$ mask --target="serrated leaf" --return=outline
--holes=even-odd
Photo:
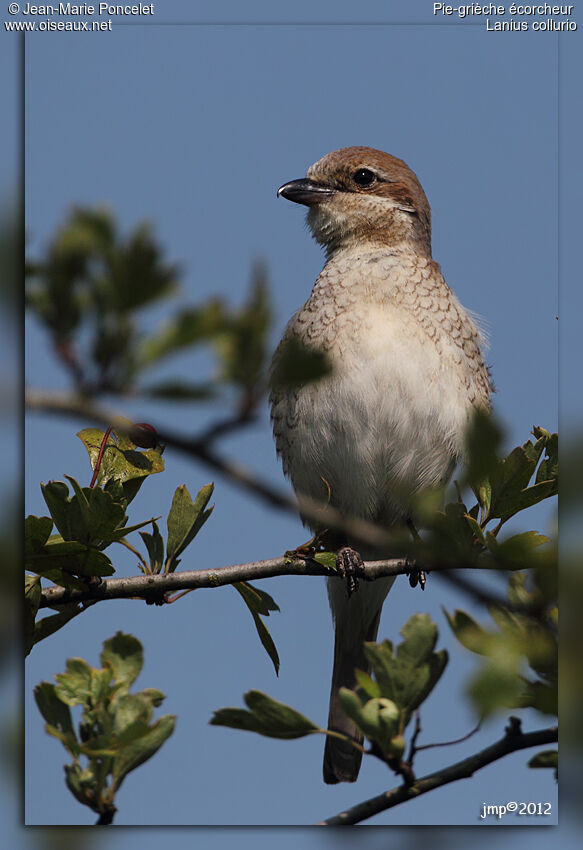
[[[211,514],[213,508],[205,510],[214,490],[214,484],[211,483],[201,488],[193,503],[186,485],[181,485],[176,489],[167,521],[168,530],[166,572],[172,572],[176,566],[178,557],[190,543]]]
[[[41,550],[25,559],[25,568],[51,580],[60,585],[72,589],[86,589],[86,583],[74,577],[108,576],[113,574],[115,570],[108,556],[98,550],[77,541],[64,541],[62,542],[50,542]]]
[[[473,679],[468,689],[469,694],[480,717],[487,717],[498,711],[516,707],[520,704],[521,684],[519,673],[519,656],[510,653],[501,663],[489,664],[483,667]]]
[[[323,731],[307,718],[289,706],[273,699],[264,693],[257,691],[250,691],[244,695],[244,700],[249,710],[234,708],[225,708],[215,711],[210,721],[211,725],[225,726],[242,730],[252,731],[267,737],[290,740],[302,737],[315,732]]]
[[[557,717],[558,713],[558,690],[556,682],[550,683],[539,681],[527,681],[521,694],[520,701],[520,707],[531,707],[544,714]]]
[[[277,676],[278,674],[280,663],[277,650],[268,630],[263,621],[260,615],[269,616],[269,611],[280,609],[269,595],[246,582],[233,583],[233,587],[240,593],[251,613],[259,637],[262,644],[273,664]]]
[[[94,794],[95,778],[94,772],[89,768],[83,769],[79,763],[75,763],[64,766],[66,784],[73,795],[80,803],[87,806],[94,811],[98,813],[99,809],[96,803]]]
[[[243,597],[247,605],[251,611],[268,617],[270,611],[280,611],[279,606],[267,592],[247,582],[238,582],[233,585]]]
[[[550,542],[548,537],[535,531],[527,531],[512,536],[502,541],[498,541],[494,547],[490,543],[489,547],[493,553],[499,565],[506,569],[524,569],[531,565],[531,553],[540,546]]]
[[[152,715],[152,702],[142,693],[130,694],[125,690],[117,692],[111,705],[113,714],[113,730],[118,740],[134,726],[138,737],[146,731]]]
[[[190,347],[212,338],[224,327],[225,319],[225,311],[221,299],[214,299],[199,307],[182,310],[165,323],[163,327],[143,340],[137,354],[138,367],[142,369],[186,347]]]
[[[160,448],[141,450],[133,443],[124,430],[124,422],[127,429],[133,427],[130,421],[119,420],[120,424],[109,436],[102,457],[98,479],[98,485],[107,489],[107,485],[114,482],[121,486],[125,497],[126,505],[133,498],[146,477],[164,470],[164,462]],[[93,470],[97,462],[105,432],[95,428],[86,428],[77,433],[89,454]]]
[[[47,516],[39,517],[32,515],[28,515],[25,520],[24,531],[24,552],[25,556],[33,553],[42,548],[49,538],[53,527],[53,520]]]
[[[69,603],[61,606],[59,613],[52,615],[46,616],[36,622],[34,626],[33,640],[33,644],[36,644],[50,636],[60,629],[76,616],[87,609],[78,603]]]
[[[411,616],[399,633],[406,639],[398,645],[396,654],[398,659],[411,666],[415,666],[424,663],[431,654],[437,641],[438,632],[435,624],[427,614],[416,614]]]
[[[156,521],[152,521],[152,534],[145,532],[139,532],[146,546],[149,557],[151,571],[156,574],[160,573],[164,562],[164,542],[157,525]]]
[[[313,558],[316,562],[328,569],[336,571],[337,569],[337,557],[336,553],[332,552],[319,552],[314,555]]]
[[[444,613],[453,632],[460,643],[466,648],[473,652],[481,654],[487,654],[491,645],[491,635],[487,632],[472,618],[465,612],[457,609],[452,617],[444,608]]]
[[[471,515],[471,513],[466,513],[465,516],[466,521],[474,537],[482,543],[485,544],[485,540],[483,531],[477,519],[477,515],[475,516]]]
[[[558,768],[558,750],[544,750],[546,751],[541,751],[536,754],[529,760],[528,765],[531,768],[552,768],[556,771]]]
[[[103,666],[110,668],[117,683],[122,684],[124,689],[128,690],[139,674],[143,665],[143,648],[141,642],[132,635],[118,631],[115,636],[106,641],[100,656],[100,661]]]
[[[69,489],[64,482],[56,481],[50,481],[46,484],[41,484],[41,489],[42,493],[55,525],[64,540],[74,539],[71,534],[70,525],[70,508]]]
[[[128,774],[153,756],[174,731],[176,720],[175,715],[165,715],[153,724],[146,734],[124,747],[122,751],[114,757],[112,774],[113,778],[113,790],[117,791]]]
[[[118,530],[122,528],[127,520],[124,505],[115,502],[111,494],[100,488],[81,487],[75,479],[70,476],[65,476],[71,484],[75,494],[70,503],[72,510],[76,503],[82,521],[76,532],[73,528],[73,538],[97,547],[103,547],[119,537]],[[131,529],[125,529],[121,533],[122,538]]]
[[[44,681],[34,688],[34,695],[37,706],[42,716],[47,723],[59,730],[64,734],[68,734],[75,737],[70,710],[68,706],[58,696],[56,687],[51,683]]]
[[[226,317],[221,332],[212,339],[221,357],[221,379],[234,383],[250,394],[255,388],[263,383],[267,354],[267,332],[270,321],[270,309],[267,284],[263,271],[258,267],[255,272],[248,301],[237,314]]]
[[[303,386],[309,383],[320,380],[332,372],[332,364],[324,351],[317,348],[311,348],[305,345],[296,336],[286,336],[278,348],[274,356],[270,381],[272,387],[277,391]]]
[[[364,691],[366,695],[372,698],[376,698],[381,696],[381,690],[379,684],[373,680],[371,676],[362,670],[355,669],[354,674],[357,685]]]
[[[93,689],[92,674],[92,668],[82,658],[74,658],[66,660],[66,673],[54,675],[57,682],[55,689],[55,693],[59,700],[69,706],[81,705],[90,701]]]

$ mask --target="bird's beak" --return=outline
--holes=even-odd
[[[293,180],[281,186],[278,190],[277,197],[282,196],[291,201],[309,206],[316,204],[336,193],[336,190],[323,184],[318,184],[307,178],[300,178],[302,179]]]

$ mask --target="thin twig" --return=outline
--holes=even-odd
[[[416,752],[432,748],[442,747],[454,745],[461,743],[467,740],[477,733],[481,727],[481,719],[476,726],[468,733],[460,738],[448,741],[427,744],[416,747]]]
[[[415,713],[415,725],[413,734],[411,738],[409,754],[407,761],[412,768],[414,757],[418,749],[416,745],[417,740],[422,730],[421,724],[420,713],[418,709]]]
[[[475,772],[513,752],[532,747],[549,744],[558,741],[558,730],[556,726],[528,733],[522,733],[517,719],[512,717],[503,737],[485,749],[459,762],[418,779],[410,785],[400,785],[376,797],[366,800],[347,810],[320,822],[316,825],[347,825],[359,823],[371,817],[430,791],[461,779],[471,777]]]

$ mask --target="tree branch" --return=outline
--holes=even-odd
[[[221,567],[209,570],[180,571],[166,575],[142,575],[125,578],[104,579],[97,587],[89,587],[85,590],[71,590],[57,586],[43,589],[40,608],[51,607],[65,603],[95,601],[114,599],[142,598],[150,602],[163,603],[165,594],[176,591],[218,587],[239,582],[286,575],[328,576],[337,574],[312,560],[294,559],[287,557]],[[412,569],[406,559],[391,559],[382,561],[367,562],[364,566],[363,580],[372,581],[380,577],[406,574]]]
[[[512,717],[503,737],[485,749],[455,764],[416,780],[413,784],[398,786],[378,796],[365,801],[339,814],[322,821],[318,825],[347,825],[359,823],[375,815],[444,785],[472,776],[475,772],[513,752],[532,747],[552,743],[558,741],[558,727],[553,727],[528,733],[521,732],[520,721],[516,718]]]
[[[187,437],[157,429],[160,441],[211,468],[245,491],[253,494],[272,507],[295,515],[299,513],[313,525],[341,531],[353,538],[386,551],[394,550],[394,539],[390,531],[374,523],[355,517],[345,515],[330,505],[324,507],[322,503],[300,494],[297,501],[291,496],[262,479],[238,461],[231,461],[214,450],[211,443],[215,438],[250,423],[251,419],[244,415],[237,415],[220,421],[196,437]],[[91,420],[105,427],[116,424],[120,417],[117,413],[97,405],[92,399],[68,393],[60,393],[29,389],[26,394],[26,405],[29,409],[44,413],[70,417],[84,421]],[[511,610],[530,611],[524,605],[512,605],[507,599],[432,564],[418,565],[427,571],[442,573],[445,579],[467,595],[480,602],[502,606]],[[249,578],[296,574],[298,570],[289,572],[289,562],[285,571],[249,576],[245,574],[233,580],[237,581]],[[128,591],[122,595],[87,596],[83,591],[83,599],[126,598],[144,593]],[[133,578],[111,580],[100,585],[104,590],[115,582],[138,581]],[[176,590],[204,586],[200,584],[191,585],[173,584],[168,589]],[[414,563],[409,563],[409,569],[382,574],[387,575],[408,574]],[[303,575],[328,575],[326,571],[312,573],[299,570]],[[469,565],[460,564],[447,568],[453,572]],[[171,577],[155,576],[156,581]],[[183,572],[178,575],[183,577],[191,574]],[[166,592],[156,588],[155,594]],[[272,561],[265,561],[258,564],[268,564]],[[50,592],[59,593],[60,588]],[[177,573],[173,578],[179,581]],[[149,581],[153,578],[148,576],[145,580]]]

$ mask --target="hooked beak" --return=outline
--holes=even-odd
[[[282,196],[291,201],[309,206],[316,204],[335,194],[336,190],[328,186],[316,183],[306,177],[301,179],[293,180],[281,186],[277,192],[277,197]]]

